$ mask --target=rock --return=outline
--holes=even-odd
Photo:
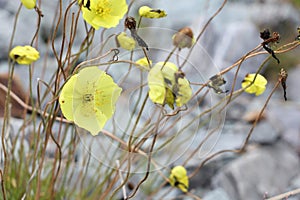
[[[262,199],[266,192],[270,196],[285,192],[290,182],[300,171],[300,165],[299,158],[293,150],[283,142],[279,142],[274,145],[270,146],[261,147],[247,151],[244,155],[225,166],[216,176],[213,180],[215,187],[222,187],[228,194],[231,200],[241,200],[243,199],[252,200]]]
[[[259,110],[255,111],[251,111],[247,113],[243,116],[243,120],[249,123],[254,123],[258,117],[258,122],[260,122],[262,120],[266,119],[266,115],[264,111],[261,115]]]
[[[262,144],[271,144],[277,141],[277,140],[280,136],[281,132],[280,126],[278,125],[276,121],[275,122],[272,116],[274,116],[269,111],[273,109],[265,109],[260,119],[257,123],[256,126],[253,131],[251,136],[250,141],[251,142]],[[265,103],[265,97],[254,97],[249,100],[251,101],[247,101],[241,102],[248,106],[246,110],[242,116],[242,119],[248,124],[248,128],[246,132],[242,135],[247,135],[251,129],[252,125],[256,118],[259,114]],[[248,98],[250,97],[247,94]]]
[[[297,175],[297,176],[293,178],[291,182],[291,186],[293,189],[300,188],[300,174]]]
[[[277,31],[281,34],[282,38],[291,37],[291,32],[294,32],[296,37],[296,28],[300,22],[299,12],[290,4],[279,1],[275,4],[274,1],[266,1],[263,3],[259,1],[253,1],[247,3],[233,2],[228,2],[222,11],[211,23],[200,41],[202,46],[207,52],[214,64],[206,62],[206,55],[203,60],[202,58],[204,54],[193,53],[190,59],[194,66],[197,66],[199,71],[208,76],[214,75],[216,69],[219,71],[231,65],[244,55],[262,42],[262,40],[259,36],[260,29],[269,28],[273,31]],[[255,72],[267,55],[256,56],[245,61],[242,65],[238,76],[236,88],[240,88],[240,83],[246,73],[250,73]],[[192,28],[197,31],[194,31],[196,36],[199,31],[200,27],[202,28],[209,15],[209,14],[203,10],[198,18],[195,14],[195,19]],[[235,72],[236,67],[224,76],[227,81],[226,88],[230,88]],[[215,2],[207,5],[209,9],[216,10],[221,4],[221,2]],[[194,50],[195,52],[199,51],[197,45]],[[248,9],[250,5],[252,9]],[[285,24],[283,28],[282,24]]]
[[[230,200],[230,199],[227,193],[221,188],[217,188],[207,193],[203,198],[203,200]]]
[[[275,142],[279,137],[279,130],[268,121],[266,120],[267,121],[262,121],[257,124],[252,133],[250,140],[252,142],[254,142],[262,144],[271,144]],[[250,129],[249,130],[250,132]]]
[[[291,100],[296,102],[300,102],[300,96],[299,89],[300,81],[299,77],[300,73],[300,65],[297,66],[297,67],[288,71],[287,86],[287,96],[288,100]]]
[[[285,102],[281,97],[280,100],[276,101],[270,102],[268,112],[268,116],[272,121],[274,125],[275,123],[281,133],[282,138],[286,141],[291,145],[300,153],[300,142],[299,137],[300,123],[299,125],[300,113],[299,105],[298,103],[288,102],[290,101]]]
[[[200,193],[199,191],[204,190],[211,190],[211,183],[212,179],[219,170],[225,165],[229,163],[237,157],[233,156],[227,156],[223,155],[223,156],[215,158],[215,159],[210,161],[201,168],[196,175],[189,179],[189,189],[191,190],[195,190],[201,196],[202,196],[204,192]],[[198,166],[196,165],[194,166],[187,167],[188,174],[191,174],[194,170],[198,168]]]
[[[11,94],[10,101],[11,107],[10,114],[12,117],[23,118],[25,114],[26,116],[26,112],[25,108],[20,105],[20,102],[16,101],[12,96],[12,94],[17,96],[21,101],[25,102],[29,98],[22,86],[22,84],[19,78],[20,77],[14,76],[12,80],[11,87]],[[7,92],[3,89],[7,89],[9,76],[8,74],[0,74],[0,82],[2,87],[0,89],[0,117],[3,117],[4,115],[6,98]]]

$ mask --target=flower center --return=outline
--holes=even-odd
[[[102,16],[109,15],[111,11],[111,3],[107,0],[101,0],[103,1],[99,1],[97,5],[96,5],[94,9],[95,9],[94,12],[98,15]]]
[[[83,101],[86,102],[90,102],[94,100],[94,98],[92,94],[84,94],[83,97]]]

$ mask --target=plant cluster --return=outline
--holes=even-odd
[[[54,22],[52,37],[48,40],[49,47],[56,60],[55,73],[49,74],[50,82],[39,79],[37,85],[32,84],[33,69],[42,65],[39,59],[47,59],[51,52],[39,53],[39,44],[40,26],[44,15],[42,7],[43,1],[29,0],[21,0],[15,19],[17,23],[22,6],[32,10],[32,18],[37,17],[36,32],[28,45],[12,47],[17,27],[15,22],[13,27],[8,64],[9,68],[9,80],[7,85],[1,84],[1,90],[5,91],[6,95],[1,141],[3,152],[0,171],[2,199],[116,199],[120,197],[127,199],[134,198],[140,190],[150,198],[156,195],[161,188],[169,186],[170,190],[179,189],[182,193],[195,199],[200,199],[189,188],[189,180],[210,160],[227,152],[241,153],[245,151],[254,128],[262,115],[276,89],[281,85],[284,91],[284,100],[288,99],[286,82],[287,74],[283,67],[280,71],[278,79],[270,93],[266,95],[265,103],[247,135],[244,142],[239,149],[229,149],[207,154],[191,172],[185,168],[210,137],[221,129],[223,111],[244,93],[259,95],[265,93],[268,81],[261,73],[268,60],[274,59],[281,65],[277,55],[291,51],[299,46],[299,34],[295,40],[274,49],[271,44],[279,42],[280,36],[276,31],[271,35],[267,29],[259,34],[263,41],[235,62],[204,82],[190,82],[188,72],[188,62],[190,55],[211,22],[222,10],[226,4],[225,0],[197,34],[189,27],[183,27],[175,32],[169,41],[173,46],[166,57],[152,54],[155,50],[140,31],[143,20],[158,20],[169,16],[163,8],[152,8],[143,4],[136,13],[131,9],[135,1],[117,0],[77,0],[70,2],[64,9],[62,0],[58,1],[59,8]],[[17,96],[12,87],[12,82],[15,68],[27,65],[29,73],[29,97],[24,101]],[[23,124],[14,138],[10,137],[11,105],[12,100],[17,101],[24,109]],[[268,55],[260,66],[254,66],[241,83],[236,82],[239,71],[245,61],[261,54]],[[190,151],[186,147],[193,138],[191,131],[197,132],[204,129],[211,120],[218,124]],[[74,48],[74,42],[77,36],[78,24],[84,20],[86,33],[77,52]],[[219,96],[218,102],[204,109],[198,109],[211,92]],[[59,52],[55,47],[55,36],[62,25],[63,36],[60,40],[61,47]],[[223,76],[230,71],[236,71],[232,86],[228,86]],[[76,163],[76,156],[81,142],[86,146],[81,163]],[[53,159],[48,159],[47,150],[51,143],[55,146]],[[83,142],[89,134],[96,141],[104,142],[99,144]],[[94,48],[97,33],[101,34],[101,43]],[[156,154],[166,154],[166,161],[161,161]],[[32,127],[29,139],[25,137],[28,126]],[[100,152],[92,151],[92,145],[99,145]],[[125,52],[129,57],[123,60],[120,52]],[[123,114],[124,108],[130,107],[128,115]],[[126,84],[134,78],[134,86]],[[97,159],[96,165],[89,162],[93,159]],[[114,116],[121,111],[121,119]],[[177,161],[173,162],[175,157],[183,157]],[[90,53],[96,49],[97,55]],[[239,89],[235,90],[235,85],[240,85]],[[124,30],[118,33],[118,27]],[[111,143],[106,145],[107,138]],[[29,144],[27,151],[25,142]],[[21,148],[16,147],[21,142]],[[33,91],[37,91],[36,97]]]

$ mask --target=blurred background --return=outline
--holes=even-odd
[[[207,163],[196,176],[192,177],[190,181],[190,190],[205,200],[258,200],[295,189],[300,187],[300,48],[276,56],[280,59],[280,65],[272,57],[263,69],[262,73],[268,80],[267,91],[259,97],[247,94],[240,96],[239,100],[231,103],[226,111],[222,130],[196,158],[186,166],[189,172],[196,168],[205,154],[225,149],[235,149],[240,147],[252,125],[253,121],[260,111],[277,80],[280,69],[284,68],[288,71],[287,88],[287,102],[283,97],[283,90],[279,88],[271,100],[262,118],[255,129],[249,145],[246,152],[240,155],[225,153]],[[299,34],[296,28],[300,26],[300,0],[228,0],[223,10],[211,22],[189,59],[190,68],[185,68],[186,77],[192,82],[204,82],[217,73],[236,62],[241,57],[261,43],[260,32],[266,29],[280,33],[280,41],[274,48],[293,41]],[[196,37],[205,24],[221,5],[223,1],[219,0],[191,0],[185,1],[163,0],[155,0],[151,1],[139,0],[134,3],[129,14],[137,18],[139,7],[143,5],[165,10],[169,16],[165,18],[154,20],[142,19],[141,28],[156,27],[162,29],[159,36],[142,31],[141,36],[147,41],[154,41],[166,49],[171,48],[170,32],[174,33],[185,26],[191,27]],[[56,69],[56,60],[50,50],[49,38],[51,37],[55,15],[52,11],[57,9],[57,0],[53,1],[43,1],[40,8],[44,15],[42,19],[38,48],[42,58],[34,65],[43,67],[34,67],[33,85],[37,83],[38,78],[47,82]],[[2,83],[7,82],[7,70],[8,48],[13,29],[14,19],[19,4],[17,0],[0,0],[0,79]],[[22,8],[12,46],[27,45],[35,32],[36,18],[32,18],[32,11]],[[240,83],[247,73],[254,73],[268,54],[257,56],[246,61],[242,65],[237,80],[236,89],[240,88]],[[29,84],[29,80],[21,77],[28,77],[28,69],[24,67],[15,67],[15,87],[21,97],[25,99]],[[175,199],[180,194],[180,190],[173,190],[166,194],[167,188],[163,188],[153,199]],[[84,21],[79,20],[77,37],[74,44],[74,51],[79,49],[80,42],[85,36]],[[236,71],[232,70],[224,76],[227,82],[225,88],[230,89]],[[54,45],[56,49],[60,50],[60,40],[63,31],[59,29]],[[0,115],[3,116],[4,93],[0,93]],[[180,160],[189,155],[188,151],[173,164],[180,164]],[[289,198],[289,200],[300,200],[300,194]],[[139,193],[136,199],[148,197],[144,193]],[[20,117],[17,104],[14,117]],[[122,24],[113,32],[123,30]],[[154,52],[153,60],[161,61],[156,57]],[[95,38],[100,38],[100,33],[96,33]],[[210,98],[219,98],[213,93]],[[187,54],[188,50],[182,50],[182,54]],[[64,0],[64,7],[70,2]],[[192,199],[189,197],[183,197],[179,199]],[[192,148],[198,144],[191,144]]]

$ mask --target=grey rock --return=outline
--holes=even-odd
[[[228,124],[229,128],[226,128],[226,132],[233,133],[237,135],[242,135],[244,138],[248,134],[252,127],[252,124],[241,120],[243,118],[243,120],[248,113],[255,113],[259,114],[265,102],[265,97],[252,97],[246,94],[239,97],[239,101],[231,103],[227,111],[226,119],[228,118],[233,120],[231,127],[229,122]],[[277,141],[280,136],[281,130],[276,121],[273,120],[273,119],[267,108],[264,113],[265,118],[264,118],[257,123],[254,129],[250,138],[250,142],[262,144],[271,144]],[[226,127],[226,123],[225,126]]]
[[[189,179],[189,186],[190,190],[195,190],[201,197],[205,191],[202,190],[211,190],[211,184],[212,179],[219,170],[225,165],[229,163],[236,158],[235,156],[231,156],[227,155],[228,156],[223,155],[223,156],[215,158],[216,159],[212,160],[206,164],[200,169],[196,175]],[[194,172],[194,170],[198,168],[199,162],[198,165],[187,167],[188,174],[190,174]]]
[[[287,87],[288,85],[287,92],[287,96],[288,100],[291,100],[296,102],[300,102],[300,95],[299,91],[300,79],[299,80],[300,72],[300,66],[299,64],[296,68],[292,69],[289,71],[288,72]]]
[[[291,183],[291,187],[296,188],[300,188],[300,174],[298,175],[292,179]]]
[[[270,102],[268,112],[268,116],[277,127],[280,131],[283,139],[289,142],[289,144],[296,148],[299,153],[300,151],[300,141],[299,139],[300,135],[299,131],[300,129],[300,125],[299,121],[300,117],[300,108],[298,103],[289,102],[289,101],[285,102],[281,97],[280,100],[276,101]]]
[[[221,188],[217,188],[207,193],[203,198],[203,200],[230,200],[230,199],[227,193]]]
[[[259,122],[254,129],[250,139],[250,141],[255,142],[262,144],[271,144],[275,142],[279,137],[279,130],[274,127],[269,121],[264,121]]]
[[[285,191],[293,177],[299,174],[300,164],[297,154],[289,147],[284,143],[280,142],[272,146],[259,147],[248,151],[242,156],[224,167],[216,176],[213,181],[216,187],[222,187],[228,194],[232,200],[238,200],[243,199],[252,200],[262,199],[266,192],[271,196]]]
[[[196,65],[200,71],[207,76],[211,76],[215,74],[215,69],[221,70],[231,65],[237,60],[262,42],[259,36],[260,29],[269,28],[274,29],[270,31],[278,31],[284,37],[293,31],[296,34],[295,26],[296,28],[300,22],[299,12],[292,5],[282,2],[266,1],[263,3],[258,1],[244,2],[237,2],[233,1],[228,3],[221,12],[211,23],[200,41],[202,46],[207,52],[213,61],[213,64],[206,62],[206,59],[202,59],[204,54],[194,53],[190,59],[195,67]],[[267,54],[263,55],[257,56],[245,61],[242,65],[238,76],[236,89],[239,85],[246,73],[251,73],[255,72]],[[195,30],[199,31],[199,27],[203,27],[203,25],[209,16],[208,12],[201,12],[201,16],[197,17],[197,15],[192,27]],[[233,78],[236,70],[235,69],[224,75],[227,82],[226,87],[230,88],[233,82]],[[206,5],[210,9],[213,7],[215,9],[220,6],[221,2],[214,1],[216,2]],[[194,51],[197,52],[197,45]],[[282,24],[285,24],[283,28]]]

